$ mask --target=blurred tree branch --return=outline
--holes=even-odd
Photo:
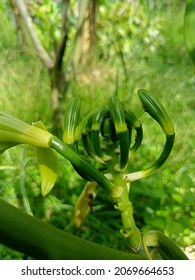
[[[63,57],[65,53],[68,39],[69,26],[70,8],[70,0],[63,0],[62,23],[61,33],[61,37],[58,43],[57,50],[54,55],[50,54],[44,47],[35,30],[33,21],[23,0],[11,0],[11,4],[13,12],[16,18],[16,10],[18,15],[22,20],[25,26],[29,36],[35,49],[37,54],[43,62],[49,73],[51,88],[51,99],[52,121],[52,126],[57,134],[62,125],[62,103],[64,98],[63,93],[65,93],[67,88],[70,81],[66,76],[63,70]],[[27,35],[24,29],[25,28],[21,29],[21,25],[17,27],[19,27],[22,34],[26,40]]]
[[[72,66],[74,71],[77,67],[79,63],[85,64],[86,63],[91,63],[92,59],[93,56],[94,58],[94,50],[96,38],[96,11],[97,1],[95,0],[90,0],[92,1],[87,0],[83,1],[80,0],[78,1],[79,15],[77,23],[77,30],[75,40],[74,50],[72,54]]]
[[[51,102],[52,120],[52,125],[53,131],[57,136],[62,129],[63,120],[64,102],[71,80],[75,77],[75,72],[83,57],[83,62],[85,63],[90,62],[85,58],[90,55],[90,50],[95,42],[95,40],[96,0],[91,1],[87,0],[82,1],[78,0],[78,14],[75,26],[76,30],[76,33],[71,53],[66,63],[65,67],[63,67],[63,59],[66,54],[70,28],[70,18],[71,14],[70,7],[70,0],[61,0],[61,10],[62,14],[61,27],[61,32],[59,40],[57,42],[57,47],[51,51],[47,50],[38,35],[32,18],[30,13],[31,5],[29,8],[24,0],[10,0],[17,27],[22,35],[23,42],[27,42],[27,47],[31,47],[42,61],[44,65],[47,69],[50,77],[51,94],[50,98]],[[94,58],[94,51],[93,56]]]
[[[24,3],[23,0],[11,0],[13,6],[15,5],[21,17],[22,18],[27,29],[30,37],[38,55],[44,63],[47,68],[50,69],[53,67],[54,63],[53,59],[51,57],[43,46],[36,33],[35,29],[34,29],[32,20]]]

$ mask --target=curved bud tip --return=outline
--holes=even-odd
[[[123,104],[119,99],[117,96],[113,95],[108,99],[108,105],[110,114],[115,127],[117,133],[118,133],[122,132],[127,131],[127,127],[125,119],[125,113]]]
[[[157,121],[166,135],[173,135],[174,133],[174,127],[172,122],[170,118],[162,104],[153,96],[149,95],[149,94],[146,90],[142,89],[139,89],[138,92],[137,92],[142,103],[143,107],[148,114]]]
[[[73,97],[75,98],[71,99],[67,106],[65,113],[64,120],[64,126],[63,141],[68,144],[70,144],[74,143],[75,139],[75,132],[79,121],[80,115],[80,109],[81,101],[79,97]]]

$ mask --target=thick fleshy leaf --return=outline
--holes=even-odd
[[[52,149],[50,148],[46,148],[38,147],[36,148],[37,154],[37,158],[41,176],[42,183],[41,181],[41,187],[42,195],[44,196],[48,194],[52,189],[54,186],[57,179],[58,173],[58,160],[56,152]],[[42,129],[46,130],[45,126],[44,125],[41,121],[38,122],[33,125],[36,126]]]
[[[174,241],[166,236],[162,233],[158,231],[149,231],[144,233],[143,236],[143,244],[145,251],[150,259],[156,260],[154,259],[171,260],[188,260],[188,258],[185,254]]]

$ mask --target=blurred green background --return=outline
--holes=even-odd
[[[158,155],[162,148],[164,137],[161,130],[151,118],[144,114],[140,102],[136,93],[138,88],[145,88],[158,97],[167,110],[175,126],[176,136],[174,148],[169,159],[161,169],[150,177],[131,184],[130,198],[133,204],[135,220],[139,228],[143,231],[154,229],[159,230],[175,240],[179,245],[187,251],[191,251],[191,258],[195,251],[195,145],[195,78],[193,66],[186,50],[183,37],[183,24],[185,5],[184,1],[169,0],[159,1],[117,1],[107,0],[99,1],[96,10],[96,28],[95,55],[92,62],[81,61],[76,68],[76,77],[72,78],[66,94],[65,103],[73,96],[80,96],[82,100],[82,116],[102,102],[116,90],[122,101],[136,113],[143,123],[144,133],[144,139],[142,147],[131,160],[132,170],[148,166]],[[60,170],[58,180],[52,192],[45,197],[41,197],[40,186],[41,180],[33,147],[18,146],[6,151],[0,158],[0,197],[10,203],[25,210],[28,203],[33,215],[52,224],[57,227],[92,241],[123,250],[128,250],[127,245],[119,231],[121,227],[119,213],[114,210],[112,201],[99,187],[95,195],[92,209],[81,228],[76,230],[73,221],[74,205],[86,182],[77,174],[66,160],[59,156]],[[48,71],[40,60],[36,52],[26,46],[21,46],[9,1],[0,1],[0,110],[20,118],[30,123],[41,119],[47,127],[51,130],[50,82]],[[51,52],[55,44],[59,39],[61,18],[60,13],[61,1],[45,1],[38,5],[36,1],[26,1],[34,7],[31,11],[39,38],[47,50]],[[64,68],[74,46],[75,31],[74,26],[77,16],[77,10],[76,1],[71,1],[72,13],[67,55],[64,59]],[[24,259],[29,258],[0,244],[0,259]]]

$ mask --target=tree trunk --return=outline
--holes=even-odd
[[[21,48],[22,49],[34,50],[32,43],[32,41],[25,24],[16,5],[16,1],[14,0],[10,0],[10,4],[13,14],[15,22],[17,33],[17,34],[19,45]]]
[[[73,72],[75,73],[77,68],[79,64],[84,64],[91,63],[93,60],[95,56],[95,52],[96,32],[96,0],[88,0],[82,1],[80,0],[78,4],[79,15],[78,17],[77,26],[77,30],[74,49],[72,57],[72,62]]]
[[[95,0],[91,0],[89,4],[89,5],[86,17],[84,22],[82,35],[83,37],[82,51],[81,58],[81,63],[84,64],[88,63],[90,64],[94,62],[95,53],[96,35],[96,5],[97,1]]]
[[[50,79],[51,93],[50,100],[52,125],[52,129],[58,136],[60,131],[62,131],[63,117],[63,105],[65,97],[65,93],[67,92],[69,82],[65,75],[63,68],[63,57],[66,50],[66,46],[68,38],[70,10],[70,0],[64,0],[63,11],[61,36],[56,53],[54,59],[44,47],[42,43],[39,39],[33,25],[32,19],[23,0],[10,0],[11,6],[16,19],[16,23],[17,29],[19,29],[22,35],[22,45],[25,41],[30,42],[31,47],[37,54],[41,59],[48,71]]]
[[[67,72],[64,72],[63,65],[63,59],[66,49],[68,38],[69,25],[70,15],[70,0],[64,0],[64,3],[62,13],[62,22],[61,37],[56,54],[54,67],[49,71],[51,87],[51,99],[52,121],[52,132],[59,137],[62,132],[63,128],[64,108],[65,99],[69,86],[71,79]]]
[[[86,63],[93,59],[95,51],[95,32],[96,24],[95,26],[96,14],[96,0],[79,0],[79,5],[78,9],[79,13],[76,29],[75,46],[71,55],[68,63],[70,67],[68,73],[63,67],[63,58],[66,52],[68,38],[70,15],[70,0],[62,0],[63,7],[62,12],[62,20],[61,37],[58,43],[57,49],[54,56],[45,49],[37,34],[30,14],[25,4],[24,0],[10,0],[14,16],[15,16],[17,29],[19,29],[22,35],[22,44],[26,41],[40,58],[47,69],[49,74],[51,90],[50,103],[52,114],[51,113],[52,125],[52,130],[58,137],[63,128],[63,117],[65,97],[71,80],[74,76],[74,72],[80,62]]]

